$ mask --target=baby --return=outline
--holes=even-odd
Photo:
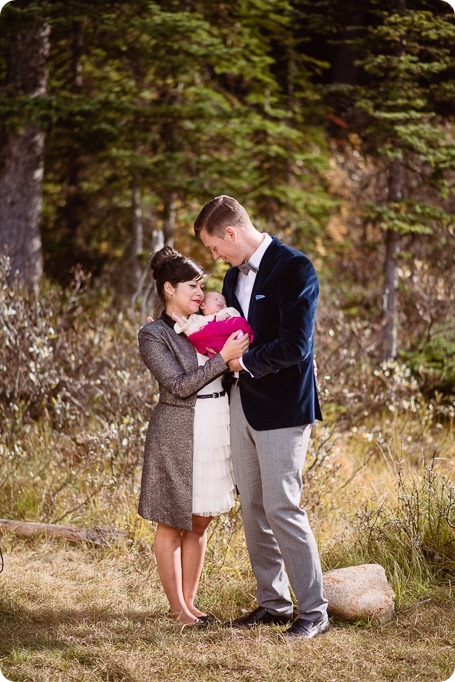
[[[206,292],[200,306],[201,314],[193,314],[186,318],[175,313],[172,318],[176,320],[174,330],[178,333],[184,333],[199,353],[212,356],[221,350],[228,337],[235,331],[250,334],[250,344],[254,338],[253,330],[249,324],[234,307],[226,307],[226,301],[220,292]]]

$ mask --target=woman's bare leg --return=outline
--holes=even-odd
[[[182,584],[183,596],[187,609],[196,617],[204,615],[204,613],[195,607],[194,603],[202,571],[207,544],[207,528],[212,518],[195,515],[193,515],[193,526],[191,531],[184,531],[182,535],[182,543],[181,547],[182,555]]]
[[[178,529],[162,524],[158,524],[155,539],[155,551],[158,573],[170,606],[171,613],[175,619],[185,625],[194,623],[195,614],[188,608],[185,602],[183,587],[182,555],[183,539],[182,531]]]

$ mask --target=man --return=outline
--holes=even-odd
[[[222,292],[228,305],[243,311],[255,333],[254,342],[240,360],[229,364],[237,376],[231,391],[231,442],[234,470],[242,504],[242,516],[251,563],[257,582],[258,609],[229,623],[233,627],[248,627],[259,624],[291,624],[283,633],[286,637],[312,637],[328,632],[327,602],[323,595],[322,575],[317,546],[305,512],[299,505],[302,487],[302,473],[313,420],[321,418],[313,366],[314,323],[319,289],[314,267],[304,254],[257,230],[252,223],[244,207],[231,197],[223,195],[212,200],[203,207],[194,224],[195,232],[216,259],[220,258],[234,266],[227,272]],[[293,620],[293,605],[289,589],[289,581],[298,601],[297,619]]]

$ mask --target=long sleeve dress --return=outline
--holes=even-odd
[[[159,400],[152,412],[146,438],[139,504],[139,514],[145,518],[181,529],[192,529],[193,499],[193,464],[201,447],[206,450],[211,437],[201,426],[211,422],[218,424],[213,444],[214,449],[221,448],[229,460],[226,465],[230,469],[230,452],[225,445],[227,427],[220,417],[213,416],[227,397],[207,398],[196,398],[199,391],[202,395],[222,392],[207,387],[213,381],[218,380],[229,369],[219,353],[200,365],[195,349],[184,335],[177,334],[173,328],[174,321],[163,313],[161,318],[144,326],[138,336],[140,354],[144,362],[159,383]],[[219,500],[218,509],[198,507],[198,513],[219,513],[227,509],[232,499],[225,487],[217,496]],[[204,474],[202,480],[208,491],[215,487],[206,479],[208,474]],[[224,467],[223,476],[228,487],[232,485]],[[196,412],[201,417],[196,424]]]

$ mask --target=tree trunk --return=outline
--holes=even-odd
[[[391,229],[386,230],[385,242],[386,248],[384,271],[383,308],[382,357],[385,362],[396,357],[397,351],[397,323],[396,300],[397,284],[398,280],[397,271],[397,258],[399,251],[399,234]],[[394,161],[390,167],[389,176],[389,201],[400,201],[402,194],[402,169],[399,161]]]
[[[386,233],[386,251],[384,273],[383,308],[384,317],[383,322],[382,345],[382,357],[385,362],[396,357],[397,351],[397,333],[396,310],[397,271],[396,258],[398,254],[399,240],[399,236],[395,231],[388,229]]]
[[[64,250],[74,255],[77,251],[77,239],[82,221],[84,220],[85,210],[84,202],[80,190],[80,178],[83,167],[80,152],[80,146],[75,139],[75,145],[70,151],[67,162],[65,203],[61,210],[64,239]],[[83,24],[79,21],[74,21],[72,29],[71,52],[71,82],[69,86],[70,92],[77,96],[81,93],[83,85],[83,78],[82,61],[84,42]]]
[[[176,192],[171,191],[165,196],[164,207],[163,229],[164,243],[172,247],[174,244],[175,216],[176,208]]]
[[[28,283],[36,284],[42,275],[43,263],[40,224],[42,205],[42,183],[44,168],[44,152],[45,134],[38,125],[32,122],[26,122],[21,128],[7,130],[2,147],[0,161],[0,251],[7,254],[11,260],[11,276],[18,274]],[[50,28],[45,24],[24,32],[18,31],[13,35],[8,56],[7,85],[8,92],[17,97],[37,98],[44,95],[47,89],[48,71],[47,61],[50,47]]]
[[[335,57],[333,61],[333,70],[332,81],[335,83],[343,83],[356,84],[358,81],[358,70],[356,64],[358,58],[358,54],[355,43],[361,34],[363,28],[368,25],[367,12],[367,4],[358,4],[346,3],[343,9],[344,15],[343,27],[335,49]],[[343,114],[344,110],[336,110],[336,113]]]
[[[390,228],[386,232],[385,242],[386,248],[384,271],[383,307],[382,354],[383,361],[387,361],[395,358],[397,354],[397,321],[396,298],[398,278],[397,267],[397,258],[399,251],[399,234]],[[388,201],[400,201],[402,197],[403,175],[402,164],[400,160],[390,162],[389,172],[388,195]],[[406,9],[406,0],[397,0],[397,11],[402,14]],[[398,54],[403,55],[405,50],[405,43],[401,40]]]
[[[132,209],[133,213],[132,220],[133,231],[132,254],[132,276],[136,288],[139,284],[142,273],[140,257],[144,248],[144,241],[143,218],[140,187],[137,178],[134,177],[132,187]]]

